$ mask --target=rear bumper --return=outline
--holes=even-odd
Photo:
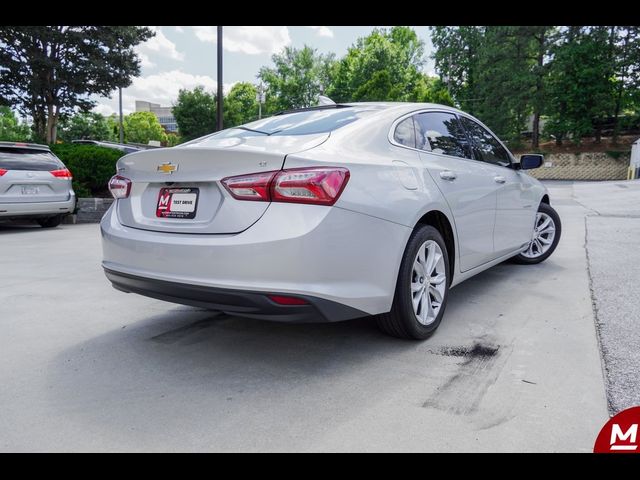
[[[76,197],[72,194],[68,200],[61,202],[46,202],[24,203],[0,203],[0,218],[6,217],[6,218],[26,216],[48,216],[58,214],[65,214],[74,212],[76,201]]]
[[[155,232],[123,226],[119,221],[113,205],[101,221],[103,253],[102,266],[108,271],[146,279],[182,284],[188,292],[190,286],[208,288],[210,292],[224,291],[290,295],[308,298],[325,319],[344,319],[362,315],[388,312],[392,304],[400,261],[411,229],[394,223],[340,208],[309,205],[273,203],[255,224],[241,233],[216,235]],[[324,309],[316,299],[325,300],[358,311],[358,313],[333,315],[333,309]],[[175,302],[182,303],[181,294],[172,294]],[[188,300],[199,300],[186,294]]]
[[[304,295],[297,297],[306,301],[308,305],[280,305],[270,300],[264,292],[253,292],[183,284],[140,277],[113,271],[105,268],[105,273],[115,289],[129,293],[134,293],[170,302],[212,309],[234,315],[267,320],[299,323],[325,321],[339,321],[366,316],[366,313],[341,304],[322,299]]]

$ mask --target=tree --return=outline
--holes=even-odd
[[[30,139],[30,130],[28,124],[19,122],[12,110],[6,106],[0,106],[0,141],[25,141]]]
[[[435,49],[433,56],[436,70],[457,105],[464,110],[474,115],[478,94],[475,90],[478,71],[478,52],[481,46],[485,27],[479,26],[437,26],[431,28],[431,39]]]
[[[59,135],[61,139],[68,142],[78,139],[105,140],[113,141],[115,138],[107,120],[103,115],[93,112],[87,113],[79,113],[70,117],[64,118],[60,123],[60,128]]]
[[[555,45],[552,47],[553,59],[550,63],[549,84],[549,119],[546,125],[547,132],[555,136],[557,143],[561,144],[564,138],[571,135],[576,143],[580,142],[582,137],[593,132],[595,123],[602,120],[613,108],[615,93],[615,84],[612,80],[612,69],[608,27],[598,27],[571,26],[562,30]]]
[[[233,85],[227,96],[224,99],[224,124],[226,128],[243,124],[256,119],[258,114],[257,89],[253,84],[246,82],[240,82]]]
[[[413,97],[408,100],[419,102],[432,103],[444,105],[453,106],[454,102],[446,86],[439,78],[425,75],[417,82]]]
[[[610,42],[613,61],[613,66],[615,82],[614,104],[613,115],[614,120],[613,131],[613,143],[617,141],[620,128],[619,117],[625,109],[631,107],[637,111],[640,87],[640,26],[610,26]]]
[[[163,143],[167,143],[167,136],[156,115],[151,112],[146,112],[142,111],[133,113],[128,115],[124,118],[124,126],[125,142],[148,144],[151,140]]]
[[[172,111],[177,123],[178,130],[183,141],[188,141],[211,133],[216,130],[216,95],[208,92],[201,85],[192,90],[180,89],[177,100],[173,107]]]
[[[272,55],[273,67],[261,67],[258,76],[267,86],[266,99],[266,112],[272,112],[289,109],[307,107],[317,104],[318,97],[326,88],[329,83],[329,75],[334,56],[318,54],[316,50],[305,45],[301,50],[291,47],[285,47],[282,53]]]
[[[405,101],[415,99],[417,89],[422,88],[423,94],[425,86],[422,72],[424,44],[410,27],[394,27],[389,30],[383,29],[374,29],[370,35],[360,38],[350,47],[346,56],[332,66],[331,71],[332,80],[327,91],[329,96],[337,102],[374,100],[381,101]]]
[[[140,65],[134,47],[152,37],[154,33],[148,28],[133,26],[3,26],[0,30],[0,96],[18,108],[22,114],[32,116],[35,137],[44,139],[49,143],[55,143],[57,135],[57,125],[60,118],[76,110],[87,111],[96,104],[87,96],[94,94],[109,96],[114,89],[130,85],[132,77],[139,75]]]

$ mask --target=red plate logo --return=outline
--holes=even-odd
[[[594,447],[594,453],[640,453],[638,432],[640,423],[640,406],[636,406],[625,410],[616,415],[607,422],[601,430],[596,440]]]

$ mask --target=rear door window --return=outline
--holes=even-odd
[[[435,153],[464,158],[472,159],[471,149],[465,132],[457,117],[452,114],[444,112],[428,112],[415,115],[416,127],[416,142],[417,148]]]
[[[506,167],[511,165],[510,157],[507,151],[493,135],[487,130],[476,122],[466,117],[461,117],[461,120],[473,145],[474,154],[480,160],[490,163]]]
[[[50,152],[46,151],[41,151],[24,148],[6,148],[0,147],[0,169],[9,170],[36,171],[50,171],[63,168],[62,162]]]

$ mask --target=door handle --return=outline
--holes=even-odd
[[[494,179],[495,182],[500,184],[504,184],[506,181],[505,177],[501,176],[495,176]]]
[[[454,181],[457,177],[457,176],[454,172],[446,170],[445,171],[441,171],[440,174],[439,174],[442,179],[450,181]]]

